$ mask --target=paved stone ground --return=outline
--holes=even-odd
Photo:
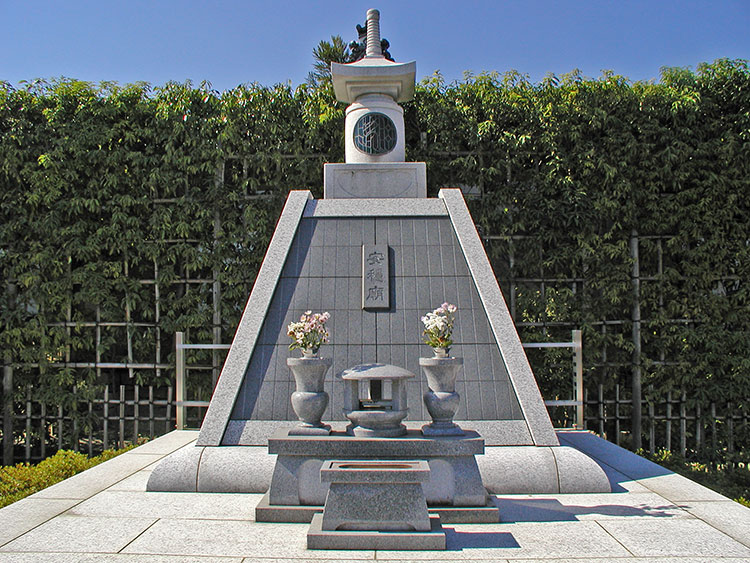
[[[438,552],[394,551],[310,551],[306,549],[307,524],[255,523],[254,508],[261,494],[146,493],[146,483],[151,469],[160,458],[197,438],[197,432],[176,431],[0,510],[0,563],[48,562],[85,563],[133,561],[147,563],[318,561],[429,561],[452,560],[511,562],[677,562],[750,561],[750,510],[718,494],[585,432],[560,432],[561,441],[580,448],[605,466],[616,491],[610,494],[546,495],[510,495],[497,498],[503,522],[495,524],[445,524],[449,549]]]

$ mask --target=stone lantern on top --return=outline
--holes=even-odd
[[[414,94],[416,62],[400,63],[389,60],[382,48],[388,42],[381,41],[378,9],[370,9],[367,13],[366,29],[357,26],[360,31],[366,30],[364,56],[355,62],[346,64],[332,63],[332,78],[336,99],[347,103],[345,127],[345,164],[326,164],[324,170],[324,186],[325,198],[426,197],[426,163],[405,163],[405,131],[403,110],[398,104],[412,99]]]

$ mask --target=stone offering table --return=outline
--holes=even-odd
[[[334,431],[328,436],[290,436],[288,430],[279,430],[268,440],[269,453],[278,455],[269,491],[256,508],[256,519],[260,521],[293,522],[310,521],[313,514],[322,510],[330,484],[321,480],[321,468],[327,460],[424,460],[430,468],[430,477],[422,486],[430,512],[440,514],[443,522],[498,522],[498,511],[494,504],[488,504],[488,499],[474,455],[484,454],[484,439],[474,431],[466,430],[463,436],[425,438],[419,430],[408,430],[405,435],[393,438],[352,436],[344,432]]]
[[[424,461],[340,460],[328,460],[321,466],[321,481],[330,485],[322,518],[322,529],[327,530],[373,530],[430,531],[430,525],[426,502],[421,483],[429,481],[429,465]]]
[[[308,549],[416,549],[443,550],[446,545],[446,537],[440,526],[439,517],[430,518],[421,484],[429,480],[430,470],[427,462],[418,460],[384,461],[380,460],[329,460],[324,463],[320,471],[321,481],[330,485],[323,514],[315,514],[307,537]],[[377,530],[378,534],[366,533]]]

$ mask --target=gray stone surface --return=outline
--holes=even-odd
[[[370,199],[374,197],[381,198],[426,198],[426,164],[422,162],[386,162],[382,163],[364,163],[324,164],[324,199]]]
[[[261,446],[265,449],[267,447],[268,439],[275,433],[280,430],[286,430],[290,428],[290,422],[285,420],[280,421],[254,420],[230,420],[221,445],[231,446],[242,444],[246,446]],[[339,430],[344,430],[345,424],[339,422],[340,426]]]
[[[316,455],[330,459],[345,451],[349,459],[358,457],[367,458],[369,453],[381,458],[403,458],[422,459],[426,457],[442,456],[477,455],[485,452],[484,442],[476,432],[469,430],[462,436],[433,439],[425,439],[419,430],[409,430],[406,436],[394,438],[383,438],[376,440],[334,432],[328,437],[291,437],[282,430],[271,437],[268,446],[270,454],[310,456]]]
[[[136,454],[131,451],[111,459],[88,470],[85,477],[81,473],[40,491],[33,496],[36,498],[84,499],[107,488],[160,459],[163,454]]]
[[[578,450],[568,446],[558,446],[550,448],[555,458],[559,483],[559,492],[564,494],[571,493],[588,493],[611,492],[611,485],[605,472],[594,460]]]
[[[166,457],[153,469],[148,480],[147,491],[197,492],[197,487],[199,466],[204,448],[190,443]]]
[[[483,441],[476,433],[469,431],[463,436],[426,439],[417,431],[411,430],[406,436],[398,438],[383,438],[373,439],[334,433],[329,437],[291,437],[282,432],[269,439],[269,452],[278,454],[269,492],[269,502],[273,505],[295,505],[299,504],[320,505],[324,503],[328,488],[320,479],[320,469],[325,459],[422,459],[430,462],[431,480],[423,485],[428,504],[435,504],[459,506],[485,506],[486,494],[474,456],[484,451]]]
[[[142,470],[141,470],[111,486],[106,490],[111,491],[142,491],[146,490],[148,481],[155,465],[158,465],[159,461],[155,463]]]
[[[538,494],[553,494],[559,492],[559,483],[554,456],[548,447],[522,446],[504,446],[498,447],[486,448],[485,454],[477,457],[477,463],[482,476],[482,481],[490,494],[515,494],[519,493]]]
[[[311,218],[342,218],[381,217],[395,218],[432,216],[436,217],[447,216],[447,210],[442,200],[433,198],[426,199],[416,198],[383,199],[378,198],[352,200],[348,199],[331,199],[310,200],[305,207],[304,217]],[[362,238],[370,238],[371,232],[361,232]],[[361,244],[364,239],[359,239]]]
[[[325,531],[352,530],[407,531],[428,532],[431,528],[424,492],[420,483],[429,481],[430,473],[428,462],[419,460],[326,460],[320,470],[321,482],[330,483],[320,527]]]
[[[456,189],[442,189],[438,195],[445,202],[451,221],[488,318],[493,333],[509,375],[525,419],[529,427],[535,446],[555,446],[559,444],[537,385],[508,309],[499,287],[497,281],[460,190]]]
[[[306,203],[312,197],[309,191],[292,191],[290,193],[249,298],[229,352],[226,359],[217,385],[212,396],[211,402],[203,422],[198,440],[198,445],[209,446],[218,446],[221,442],[238,390],[241,385],[246,369],[279,279]]]
[[[332,63],[332,78],[337,99],[350,104],[356,101],[359,97],[369,94],[387,93],[397,102],[403,102],[411,100],[414,94],[416,67],[416,62],[400,63],[395,63],[382,58],[376,60],[365,58],[357,62],[348,64]],[[383,83],[387,85],[387,90],[384,91]]]
[[[147,490],[157,492],[161,491],[184,492],[231,492],[260,493],[265,492],[270,484],[275,456],[268,456],[266,447],[252,446],[235,446],[205,447],[188,445],[166,457],[152,470],[147,482]]]
[[[361,559],[375,559],[373,550],[353,551],[331,551],[316,553],[307,551],[306,535],[308,524],[297,525],[266,523],[227,519],[221,521],[176,519],[161,519],[128,545],[122,552],[128,554],[143,554],[217,557],[246,557],[248,561],[263,560],[267,557],[287,561],[302,559],[352,560]]]
[[[495,499],[490,498],[485,506],[481,507],[473,506],[428,506],[428,514],[440,516],[442,524],[462,524],[495,523],[500,522],[499,510]],[[269,500],[269,495],[265,494],[255,507],[256,521],[263,522],[309,523],[315,513],[322,513],[324,505],[270,505]]]
[[[76,499],[46,499],[33,496],[18,501],[10,505],[0,509],[0,546],[29,531],[43,523],[66,511],[80,501]]]
[[[517,446],[530,444],[531,440],[528,426],[524,420],[481,421],[473,420],[457,420],[456,422],[463,428],[471,428],[477,431],[485,440],[486,446]]]
[[[445,553],[377,551],[377,560],[425,561],[446,560],[452,561],[463,560],[514,561],[525,558],[548,562],[557,558],[584,558],[588,557],[600,562],[619,557],[627,558],[631,555],[621,544],[601,527],[598,522],[543,522],[545,523],[479,524],[456,526],[452,532],[447,529],[447,545]]]
[[[667,519],[659,521],[651,520],[645,521],[603,520],[598,523],[633,555],[657,557],[670,556],[685,556],[698,555],[710,557],[718,553],[750,559],[750,548],[734,540],[727,535],[701,520],[683,519]]]
[[[688,479],[674,473],[650,461],[609,442],[602,440],[590,432],[580,431],[559,431],[561,441],[585,452],[603,466],[616,467],[619,474],[645,488],[658,494],[672,502],[677,503],[695,501],[722,501],[725,497]],[[631,490],[632,485],[625,483]],[[624,485],[618,482],[616,486]]]
[[[171,432],[147,442],[136,449],[128,452],[133,455],[154,454],[168,454],[188,444],[195,442],[199,434],[198,430],[184,430],[180,432]]]
[[[683,510],[715,527],[744,545],[750,547],[750,525],[750,509],[736,502],[725,500],[719,501],[692,501],[679,505]]]
[[[513,494],[528,493],[532,494],[557,493],[595,493],[611,491],[611,484],[605,472],[594,460],[577,450],[565,446],[549,447],[527,446],[486,447],[485,455],[478,458],[477,462],[485,485],[491,494]],[[531,466],[534,470],[528,471]]]
[[[39,552],[116,552],[122,549],[156,522],[155,518],[124,518],[111,516],[103,517],[86,517],[63,514],[44,523],[0,548],[0,552],[26,552],[30,551]]]
[[[268,456],[266,448],[243,446],[232,447],[227,446],[205,448],[200,464],[197,486],[199,492],[222,492],[263,493],[269,488],[275,456]]]
[[[330,550],[334,549],[343,550],[361,549],[427,551],[444,550],[446,545],[446,535],[441,526],[438,515],[430,517],[431,528],[429,532],[346,531],[345,530],[331,531],[322,529],[323,514],[315,514],[313,518],[307,536],[307,545],[310,550]]]
[[[473,524],[453,523],[446,527],[447,551],[377,551],[377,561],[505,561],[590,563],[608,561],[623,563],[705,563],[719,561],[748,562],[745,532],[750,529],[748,510],[727,499],[672,502],[624,474],[639,466],[628,452],[585,433],[559,431],[562,443],[578,442],[588,456],[605,452],[620,492],[605,494],[500,495],[496,500],[504,520],[498,524]],[[235,561],[309,561],[332,560],[360,561],[376,559],[376,551],[318,551],[305,549],[308,524],[268,524],[252,522],[252,508],[261,495],[230,495],[180,494],[147,494],[142,475],[153,463],[123,479],[121,469],[110,465],[111,475],[94,474],[97,482],[114,484],[101,492],[91,492],[86,499],[47,499],[36,495],[0,510],[0,533],[7,530],[7,523],[27,528],[7,543],[0,538],[0,563],[53,562],[78,562],[93,563],[130,561],[156,563]],[[657,488],[662,478],[672,474],[665,469],[642,468],[639,478]],[[685,482],[691,497],[709,497],[712,493],[700,493],[700,485]],[[136,520],[157,521],[137,535],[140,524],[127,516],[136,514]],[[66,507],[72,504],[70,510],[80,512],[79,516],[67,513]],[[671,481],[669,491],[673,494],[677,481]],[[141,479],[141,490],[135,490],[136,479]],[[93,529],[87,532],[88,522],[93,523]]]
[[[221,520],[231,513],[234,519],[254,520],[253,505],[262,495],[222,493],[202,493],[146,492],[142,489],[139,491],[119,491],[107,490],[84,501],[67,511],[67,515],[73,516],[99,518],[111,516],[112,507],[117,507],[118,518],[170,518],[174,519],[187,518],[194,518],[197,513],[204,520]]]
[[[655,494],[647,492],[635,494],[566,494],[544,495],[503,495],[496,498],[495,503],[499,509],[502,522],[533,522],[594,521],[627,519],[632,520],[650,520],[660,518],[673,519],[677,518],[690,519],[691,515],[685,510]]]
[[[15,552],[6,554],[0,553],[0,563],[38,563],[42,561],[46,563],[211,563],[243,563],[243,558],[239,557],[232,558],[222,557],[165,556],[153,554],[143,555],[108,553],[71,553],[31,552],[23,553]],[[280,560],[265,559],[263,563],[276,563]]]
[[[420,342],[422,330],[419,317],[446,299],[459,305],[456,342],[451,354],[465,358],[465,368],[456,388],[461,397],[456,418],[498,420],[523,420],[523,415],[496,342],[489,329],[489,322],[448,218],[428,215],[417,217],[360,217],[303,217],[270,307],[279,316],[267,319],[259,337],[259,344],[252,357],[232,413],[232,420],[295,418],[289,404],[291,376],[284,362],[289,354],[285,326],[308,308],[331,311],[332,344],[323,347],[321,354],[334,360],[331,373],[336,374],[353,365],[374,361],[395,364],[417,374],[419,357],[432,352]],[[392,303],[390,310],[370,312],[361,310],[361,248],[363,243],[384,244],[391,248]],[[343,419],[341,382],[334,379],[326,390],[330,396],[330,403],[322,418],[327,422]],[[409,419],[422,420],[428,417],[422,404],[424,381],[408,386]],[[335,271],[324,276],[321,265],[326,253],[334,252]],[[515,433],[513,443],[533,443],[527,427],[518,424],[515,429],[524,431],[525,437]],[[444,255],[450,257],[447,270],[461,272],[452,277],[441,274]],[[416,275],[420,268],[429,269],[434,261],[436,275]],[[441,200],[407,200],[403,202],[437,202],[445,208]],[[371,212],[369,204],[359,206],[360,212]],[[237,432],[233,429],[231,443],[236,443]],[[322,292],[323,284],[334,291]]]

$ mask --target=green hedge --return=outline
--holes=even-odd
[[[20,463],[13,466],[6,466],[0,467],[0,508],[1,508],[66,479],[74,475],[119,455],[135,447],[133,445],[119,450],[106,450],[100,455],[90,458],[81,453],[67,450],[60,450],[50,457],[35,465]]]
[[[638,236],[643,381],[648,398],[683,389],[694,403],[739,401],[750,396],[750,325],[748,285],[750,262],[750,72],[746,61],[721,59],[692,71],[665,68],[659,83],[635,83],[609,72],[594,80],[574,73],[533,84],[517,73],[485,74],[447,85],[438,74],[418,85],[414,101],[405,104],[408,159],[428,162],[428,193],[459,185],[473,191],[470,207],[525,340],[560,340],[572,328],[584,329],[587,386],[628,384],[632,355],[633,261],[630,239]],[[169,83],[162,87],[98,85],[63,79],[0,87],[0,271],[8,290],[0,306],[0,347],[14,366],[18,390],[31,382],[38,398],[64,403],[87,397],[102,383],[93,369],[50,366],[67,361],[125,361],[153,361],[158,346],[166,363],[175,330],[190,330],[190,341],[210,341],[216,323],[226,343],[232,336],[288,189],[309,189],[320,198],[323,162],[343,161],[343,105],[335,102],[330,86],[245,85],[220,94],[203,85]],[[536,368],[561,388],[570,376],[559,351],[550,351]],[[167,369],[136,372],[139,382],[164,383],[173,374]],[[125,322],[102,330],[99,342],[91,322]]]

